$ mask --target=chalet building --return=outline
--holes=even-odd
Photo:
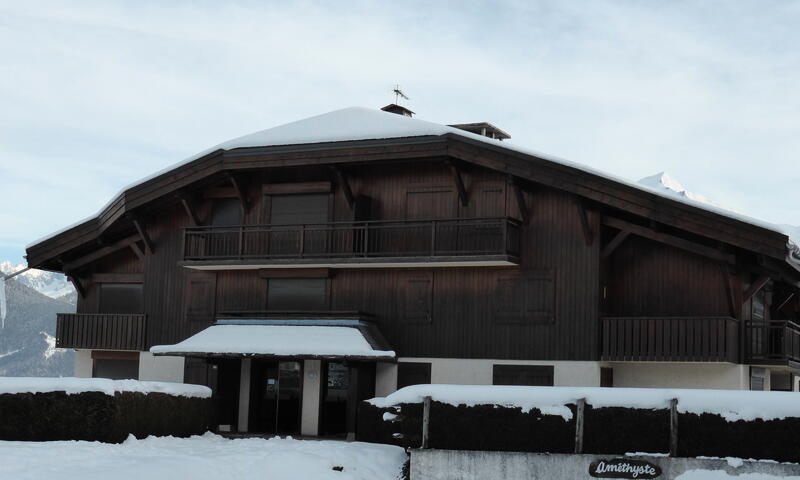
[[[758,222],[678,200],[577,165],[517,148],[502,140],[510,136],[489,122],[444,126],[412,118],[409,110],[395,105],[383,111],[351,107],[230,140],[125,189],[94,217],[34,243],[26,249],[29,267],[66,273],[79,291],[77,313],[57,316],[57,347],[77,349],[75,375],[202,383],[214,388],[220,431],[339,435],[354,431],[357,402],[413,383],[496,384],[797,390],[796,374],[800,372],[800,267],[786,235]]]

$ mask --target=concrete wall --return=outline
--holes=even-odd
[[[74,376],[80,378],[91,378],[93,370],[93,361],[91,357],[91,350],[79,349],[75,351],[74,364]]]
[[[321,360],[305,360],[303,368],[302,411],[301,412],[301,435],[314,436],[318,435],[319,430],[320,404],[322,390],[321,381]]]
[[[613,369],[613,381],[615,387],[670,388],[742,389],[749,390],[749,366],[724,363],[632,363],[618,362],[609,364]]]
[[[589,474],[590,464],[595,461],[619,458],[612,456],[502,452],[440,450],[411,450],[410,477],[414,480],[482,480],[500,478],[511,480],[554,480],[559,479],[582,480],[594,480]],[[694,472],[692,478],[736,478],[740,475],[758,473],[780,477],[800,475],[800,465],[752,461],[743,461],[741,466],[733,467],[724,459],[675,458],[652,456],[626,456],[622,459],[644,460],[661,468],[662,474],[655,478],[662,480],[672,480],[690,470],[700,470],[711,471],[707,476],[703,476],[703,472]],[[722,471],[733,476],[728,477]],[[714,471],[721,471],[715,475]]]
[[[395,391],[396,391],[397,381],[397,364],[391,363],[382,363],[380,362],[376,364],[376,378],[375,395],[378,397],[383,397]]]
[[[139,361],[139,380],[150,381],[158,381],[183,383],[184,379],[184,357],[166,356],[154,356],[148,352],[140,352]]]

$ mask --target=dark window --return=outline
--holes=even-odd
[[[398,363],[397,384],[397,388],[399,389],[407,386],[419,384],[431,384],[431,363],[411,362],[402,362]]]
[[[326,279],[314,278],[310,279],[302,278],[273,278],[268,281],[267,309],[277,311],[318,311],[327,310]]]
[[[601,367],[601,376],[600,387],[613,387],[613,369],[609,367]]]
[[[271,213],[269,223],[277,225],[319,224],[328,222],[328,194],[292,194],[290,195],[275,195],[271,197]]]
[[[241,204],[239,199],[235,198],[222,198],[214,200],[212,208],[211,221],[211,225],[216,226],[229,226],[240,225],[242,224],[241,215]]]
[[[766,383],[766,377],[767,373],[766,369],[757,367],[750,367],[750,390],[763,391],[765,387]]]
[[[93,377],[99,378],[120,379],[138,379],[139,364],[138,360],[119,359],[95,359],[93,367]]]
[[[494,304],[494,313],[495,321],[502,323],[531,323],[548,324],[554,322],[555,316],[555,284],[553,272],[548,270],[528,271],[524,275],[498,278],[495,285]]]
[[[493,385],[513,385],[536,386],[553,386],[553,366],[537,366],[515,365],[493,365]]]
[[[120,314],[138,314],[143,313],[143,285],[140,283],[99,283],[99,313]]]

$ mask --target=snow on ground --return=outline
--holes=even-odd
[[[800,480],[800,476],[781,476],[759,473],[745,473],[733,475],[721,470],[705,470],[697,469],[695,470],[689,470],[678,476],[674,480],[763,480]]]
[[[724,390],[630,388],[494,386],[480,385],[415,385],[403,388],[387,396],[368,400],[375,406],[385,408],[403,403],[420,403],[425,396],[431,396],[433,400],[457,406],[464,405],[471,406],[485,404],[518,407],[525,411],[536,408],[548,415],[559,415],[569,421],[573,414],[566,405],[572,404],[583,397],[592,407],[623,407],[649,409],[667,409],[671,399],[678,399],[678,411],[682,413],[704,413],[717,414],[729,421],[761,419],[766,420],[800,416],[800,405],[795,392],[776,392]]]
[[[163,393],[178,396],[207,398],[211,396],[211,390],[204,386],[178,383],[129,380],[113,380],[100,378],[46,377],[0,377],[0,394],[29,393],[36,393],[62,391],[68,394],[74,394],[84,392],[101,392],[112,396],[117,392]]]
[[[232,440],[209,433],[204,435],[183,439],[168,437],[151,437],[141,440],[130,438],[122,444],[108,444],[78,441],[44,442],[0,442],[0,479],[37,480],[44,478],[99,480],[114,478],[118,480],[160,479],[179,480],[201,480],[205,479],[232,480],[267,479],[274,480],[294,479],[311,480],[393,480],[399,477],[406,455],[403,448],[387,445],[352,442],[253,438]],[[344,467],[340,472],[332,467]]]

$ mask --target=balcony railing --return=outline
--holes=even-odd
[[[667,361],[738,362],[738,321],[729,317],[621,317],[621,318],[602,318],[602,359],[609,361]]]
[[[341,222],[305,225],[260,225],[191,227],[184,230],[183,258],[185,263],[281,263],[322,264],[339,262],[348,264],[392,262],[436,262],[495,261],[507,264],[518,262],[520,243],[519,221],[509,218],[466,218],[458,219],[391,221]]]
[[[780,321],[760,322],[746,322],[745,327],[747,333],[745,345],[746,353],[745,359],[747,363],[766,364],[777,364],[800,363],[800,325],[790,321],[784,320]]]
[[[60,348],[75,348],[121,350],[144,350],[146,346],[146,315],[142,314],[69,314],[61,313],[57,315],[56,346]]]

